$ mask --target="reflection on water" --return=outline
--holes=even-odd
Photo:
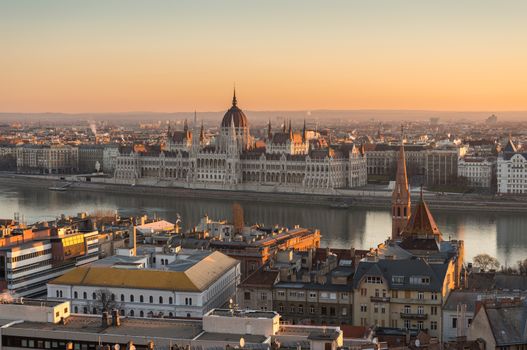
[[[81,211],[108,210],[116,210],[123,215],[146,213],[172,220],[180,213],[185,228],[196,223],[205,212],[213,219],[231,218],[231,202],[199,199],[182,199],[171,197],[136,196],[124,194],[108,194],[96,192],[53,192],[46,189],[16,187],[0,184],[0,218],[11,218],[16,211],[29,223],[40,220],[51,219],[63,213],[71,215]],[[381,242],[389,236],[391,229],[389,210],[356,208],[348,209],[333,209],[322,207],[303,207],[296,205],[247,202],[243,204],[246,223],[262,223],[268,225],[278,224],[291,226],[297,224],[307,227],[317,227],[322,231],[322,246],[368,248]],[[527,216],[523,214],[463,213],[447,211],[435,211],[434,216],[445,238],[461,239],[465,241],[467,260],[479,253],[484,252],[497,257],[503,265],[515,265],[518,260],[527,258]]]

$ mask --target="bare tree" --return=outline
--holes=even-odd
[[[95,291],[95,300],[93,300],[91,304],[93,309],[96,309],[99,314],[105,311],[109,312],[113,309],[121,309],[121,303],[117,301],[115,296],[110,290],[106,289],[100,289]]]
[[[495,258],[487,254],[479,254],[473,258],[473,262],[474,266],[479,267],[482,271],[486,271],[492,269],[497,269],[501,266],[500,265],[499,261]]]
[[[526,275],[527,275],[527,259],[522,260],[518,261],[518,273],[523,276]]]

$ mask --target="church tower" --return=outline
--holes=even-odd
[[[398,156],[397,165],[397,170],[394,189],[392,195],[392,240],[398,239],[405,228],[411,216],[411,198],[408,183],[406,168],[406,164],[404,148],[403,134],[401,129],[401,144]]]

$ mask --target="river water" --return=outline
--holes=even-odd
[[[180,215],[185,229],[196,223],[202,215],[207,214],[214,219],[231,219],[232,202],[228,200],[185,199],[166,197],[77,191],[55,192],[46,189],[0,184],[0,218],[13,218],[16,211],[26,223],[55,218],[63,213],[73,215],[79,212],[92,212],[96,210],[116,210],[122,215],[135,215],[145,213],[173,221]],[[322,246],[365,249],[372,247],[383,241],[389,236],[391,229],[391,220],[389,210],[362,208],[336,209],[321,207],[292,205],[277,203],[242,202],[246,224],[259,223],[270,225],[276,224],[290,226],[297,224],[306,227],[315,227],[320,229],[322,234]],[[498,258],[503,265],[510,266],[516,265],[518,260],[527,258],[527,215],[523,213],[513,213],[509,214],[485,212],[473,212],[465,213],[441,210],[433,212],[436,221],[445,238],[461,239],[465,241],[465,252],[467,260],[480,253],[487,253]]]

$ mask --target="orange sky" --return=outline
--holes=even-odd
[[[527,48],[525,36],[527,32],[527,1],[456,1],[432,2],[413,0],[389,1],[335,1],[330,8],[320,1],[273,1],[257,2],[237,0],[130,1],[104,0],[80,1],[52,0],[44,2],[36,0],[0,1],[0,112],[84,112],[221,110],[228,107],[235,82],[242,108],[258,110],[307,109],[419,109],[446,110],[527,110]]]

